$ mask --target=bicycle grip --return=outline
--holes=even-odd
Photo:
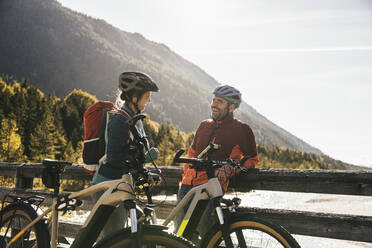
[[[180,149],[176,154],[173,160],[174,163],[180,163],[180,160],[179,162],[180,156],[186,151],[184,149]]]
[[[249,159],[257,155],[247,155],[245,156],[240,160],[239,165],[240,166],[244,166],[244,163]]]
[[[175,163],[188,163],[195,164],[199,162],[199,160],[195,158],[183,158],[179,157],[186,151],[182,149],[180,149],[176,154],[173,161]]]

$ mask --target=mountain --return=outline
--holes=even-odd
[[[159,84],[160,92],[153,95],[152,103],[147,110],[152,120],[163,123],[170,122],[187,132],[195,130],[200,121],[209,117],[209,105],[211,98],[211,90],[220,84],[202,69],[173,52],[165,45],[150,41],[145,38],[140,34],[126,32],[114,27],[106,22],[71,10],[63,6],[55,0],[0,0],[0,7],[0,75],[14,75],[18,78],[28,78],[31,84],[36,84],[42,91],[61,97],[65,96],[75,88],[82,89],[96,96],[100,99],[113,101],[116,96],[118,75],[122,72],[133,70],[146,72]],[[322,154],[320,150],[313,147],[273,123],[261,115],[246,103],[243,103],[236,114],[238,118],[248,123],[252,128],[258,144],[266,146],[276,146],[285,147],[299,151]]]

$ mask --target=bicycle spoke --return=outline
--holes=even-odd
[[[33,209],[20,205],[10,205],[9,210],[5,209],[5,212],[3,213],[1,227],[0,243],[0,247],[3,248],[7,246],[12,238],[13,238],[24,228],[31,222],[31,219],[35,218],[33,214]],[[20,236],[10,247],[13,248],[37,248],[48,247],[46,246],[42,246],[38,243],[36,229],[39,226],[34,226],[36,227],[32,227]],[[46,238],[43,244],[48,244],[49,242]],[[48,237],[46,232],[43,237]],[[44,230],[47,232],[47,229]]]

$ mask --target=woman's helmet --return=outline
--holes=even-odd
[[[137,72],[123,72],[119,77],[119,88],[120,88],[122,92],[127,92],[133,90],[141,92],[151,91],[156,92],[160,91],[159,90],[159,88],[149,76],[143,73]]]
[[[223,85],[214,89],[213,94],[224,99],[229,102],[235,105],[236,108],[238,108],[241,102],[241,95],[240,91],[231,86],[227,85]]]

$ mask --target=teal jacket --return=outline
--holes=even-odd
[[[98,170],[96,172],[92,180],[93,184],[96,184],[104,181],[118,179],[124,174],[130,172],[135,174],[134,168],[131,166],[136,159],[138,152],[130,144],[131,135],[128,127],[127,120],[123,115],[117,114],[113,114],[110,118],[106,128],[105,139],[106,137],[106,158],[100,161]],[[142,138],[145,134],[141,120],[136,123],[137,130]],[[152,158],[154,161],[157,157],[157,153],[151,152],[151,157],[147,154],[146,162],[150,162]],[[124,106],[121,109],[128,113],[131,118],[135,114],[129,109]],[[151,151],[156,151],[156,149],[151,149]]]

